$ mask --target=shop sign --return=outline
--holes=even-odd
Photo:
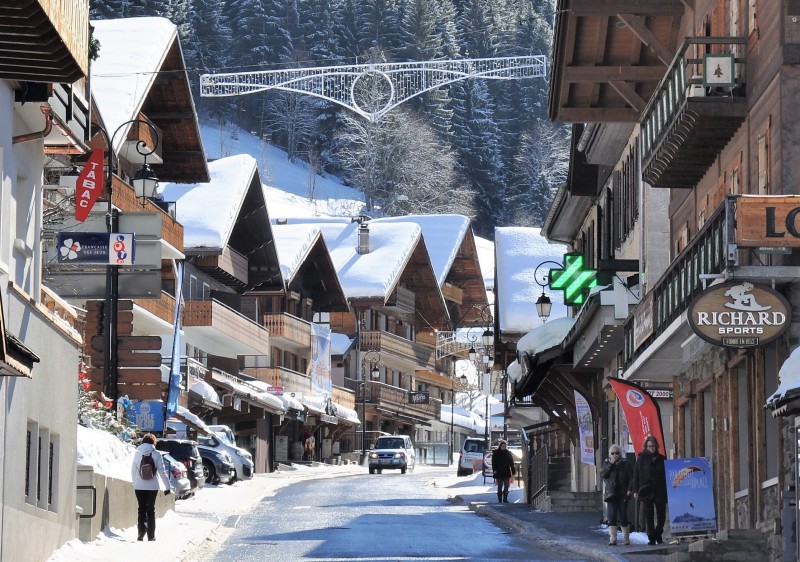
[[[331,424],[338,424],[338,417],[320,413],[319,416],[321,422],[323,422]]]
[[[736,199],[736,207],[735,218],[736,222],[735,237],[736,244],[741,247],[756,248],[785,248],[800,247],[800,196],[743,196]]]
[[[642,300],[634,311],[633,323],[634,343],[634,349],[638,349],[653,333],[653,293],[649,292]]]
[[[716,345],[728,347],[749,347],[763,345],[779,337],[788,329],[791,319],[791,309],[787,300],[779,293],[769,287],[742,280],[735,280],[712,286],[697,297],[691,304],[688,310],[689,323],[695,333],[704,340]]]
[[[417,391],[415,392],[409,392],[409,404],[429,404],[429,392],[425,391]]]
[[[110,265],[119,265],[123,266],[135,264],[135,235],[131,233],[85,232],[58,232],[57,237],[58,254],[57,259],[58,263]]]

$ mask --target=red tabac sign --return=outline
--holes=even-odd
[[[734,347],[746,347],[762,345],[779,337],[788,329],[792,317],[790,305],[783,295],[769,287],[742,280],[735,280],[712,286],[698,296],[690,305],[688,311],[688,318],[690,326],[699,337],[715,345]]]
[[[99,149],[94,149],[79,176],[76,184],[75,205],[75,217],[77,221],[81,222],[85,221],[95,202],[99,196],[104,186],[104,173],[103,169],[104,151]]]

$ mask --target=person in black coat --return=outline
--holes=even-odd
[[[646,529],[650,545],[660,544],[664,541],[662,536],[666,517],[667,493],[666,484],[665,457],[659,453],[659,445],[655,437],[649,436],[645,439],[643,451],[639,455],[635,464],[631,490],[638,501],[639,519],[645,521]]]
[[[630,494],[629,490],[632,471],[630,465],[622,455],[619,445],[614,444],[609,447],[609,457],[603,461],[600,472],[600,476],[604,483],[604,500],[607,506],[607,514],[609,534],[609,545],[616,545],[618,526],[622,528],[624,545],[630,545],[629,533],[630,529],[627,514],[628,499]]]
[[[512,454],[507,448],[507,441],[501,439],[496,450],[492,453],[492,465],[493,477],[497,485],[497,492],[498,502],[504,503],[508,503],[508,492],[511,480],[516,472],[514,465],[514,459]]]

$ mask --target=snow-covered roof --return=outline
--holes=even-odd
[[[414,222],[391,222],[369,221],[369,252],[364,254],[357,253],[359,224],[355,222],[320,222],[319,224],[347,298],[386,298],[395,286],[404,270],[407,262],[422,236],[422,229]]]
[[[211,403],[216,404],[222,407],[222,404],[216,391],[210,384],[203,380],[199,380],[189,388],[190,391],[195,393]]]
[[[550,268],[558,268],[556,264],[541,265],[535,278],[537,267],[545,261],[553,261],[561,264],[567,247],[557,244],[551,244],[542,236],[540,228],[514,227],[497,227],[495,231],[496,265],[496,299],[495,308],[501,333],[526,333],[542,323],[536,312],[535,303],[542,292],[542,287],[536,282],[542,280]],[[553,304],[550,319],[565,316],[566,312],[561,293],[547,290],[546,291]]]
[[[470,226],[470,220],[465,216],[449,214],[443,215],[408,215],[400,217],[389,217],[371,220],[370,225],[385,222],[412,222],[418,224],[422,230],[423,236],[439,286],[443,286],[447,276],[451,269]]]
[[[779,377],[780,383],[777,389],[767,401],[767,404],[775,403],[786,397],[787,393],[800,389],[800,347],[796,347],[782,365],[779,371]]]
[[[228,243],[247,191],[257,172],[256,161],[252,156],[243,154],[225,158],[209,163],[210,183],[186,184],[169,183],[165,184],[161,193],[165,200],[176,202],[176,218],[184,227],[184,247],[188,249],[193,248],[212,248],[222,250]]]
[[[483,430],[485,425],[482,417],[457,405],[453,408],[451,404],[441,404],[440,421],[448,424],[452,421],[454,425],[475,431]]]
[[[273,228],[273,235],[282,274],[287,284],[290,283],[314,245],[321,236],[321,230],[317,225],[309,224],[288,224]]]
[[[104,122],[106,131],[111,135],[125,122],[134,118],[138,115],[172,44],[177,40],[177,27],[167,19],[159,17],[144,17],[110,20],[94,20],[90,23],[94,28],[93,37],[99,41],[100,47],[98,58],[92,63],[91,74],[92,93]],[[118,153],[131,125],[127,124],[113,139],[114,150]]]
[[[544,324],[530,331],[519,340],[516,347],[518,352],[525,352],[532,356],[552,348],[560,345],[569,332],[575,322],[575,318],[565,317],[550,320]]]

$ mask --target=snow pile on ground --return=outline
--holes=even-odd
[[[106,431],[85,427],[78,424],[77,459],[77,464],[92,466],[96,473],[131,482],[131,467],[135,450],[132,444],[122,442],[119,438]]]

